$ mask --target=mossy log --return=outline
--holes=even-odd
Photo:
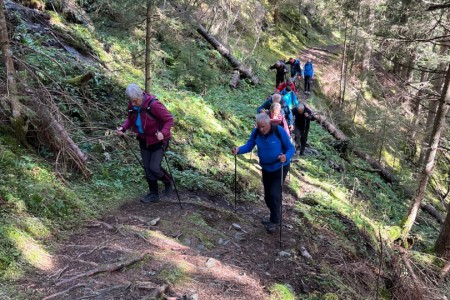
[[[205,28],[201,24],[197,24],[197,32],[217,50],[231,65],[235,70],[239,71],[241,77],[249,78],[252,84],[255,85],[259,84],[259,79],[253,75],[251,71],[247,68],[232,55],[230,50],[227,48],[219,41],[213,36],[209,34]]]
[[[79,85],[83,84],[87,82],[93,78],[94,78],[94,73],[91,71],[88,72],[88,73],[81,75],[75,77],[67,80],[67,83],[74,85]]]

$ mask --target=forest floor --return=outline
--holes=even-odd
[[[182,210],[174,192],[170,198],[162,198],[159,203],[143,204],[137,199],[131,199],[118,210],[81,227],[77,232],[61,236],[50,246],[52,250],[46,271],[36,270],[30,271],[19,283],[22,295],[29,299],[151,299],[163,296],[167,299],[286,299],[284,293],[303,294],[303,299],[315,299],[334,289],[331,281],[342,282],[342,286],[350,287],[347,294],[353,299],[363,299],[375,294],[370,288],[377,279],[377,268],[368,261],[363,252],[378,256],[369,241],[351,220],[342,215],[338,216],[345,226],[344,234],[359,236],[356,249],[364,247],[364,251],[352,251],[342,245],[342,238],[328,226],[318,226],[308,221],[297,208],[296,201],[308,203],[308,194],[321,188],[309,182],[301,164],[310,157],[304,156],[293,162],[290,175],[300,179],[302,183],[300,195],[291,195],[288,187],[283,197],[283,221],[281,241],[279,232],[273,235],[267,234],[260,221],[269,214],[262,199],[255,203],[238,204],[238,210],[234,213],[234,205],[225,199],[198,193],[180,191]],[[312,48],[301,54],[303,58],[311,57],[317,65],[324,65],[338,46],[333,46],[326,49]],[[301,101],[308,101],[303,93],[299,93]],[[287,287],[287,292],[276,284]],[[289,175],[285,187],[289,186]]]

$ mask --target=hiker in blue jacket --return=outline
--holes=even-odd
[[[310,94],[311,82],[314,78],[314,70],[312,62],[311,58],[310,60],[309,58],[306,64],[305,64],[303,69],[304,85],[304,93],[306,94]]]
[[[286,131],[280,126],[271,124],[270,117],[265,113],[261,113],[256,115],[257,128],[254,128],[246,144],[242,146],[231,148],[234,155],[249,153],[256,145],[258,149],[259,162],[262,169],[262,179],[264,187],[264,194],[265,202],[270,212],[270,220],[263,219],[261,224],[265,225],[268,233],[274,233],[279,225],[281,220],[281,201],[282,194],[281,175],[283,175],[283,183],[289,170],[290,162],[295,150]],[[280,173],[283,168],[283,174]]]
[[[281,94],[275,93],[267,98],[265,102],[260,106],[257,109],[257,113],[266,112],[266,113],[270,110],[270,106],[274,103],[280,103],[282,109],[281,111],[287,122],[289,127],[291,128],[294,124],[294,120],[292,112],[290,108],[286,104]]]

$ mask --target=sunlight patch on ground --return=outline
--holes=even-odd
[[[32,265],[40,270],[49,271],[54,268],[53,259],[51,255],[44,249],[44,247],[26,233],[18,229],[10,228],[8,233],[8,237],[19,251],[25,260]]]

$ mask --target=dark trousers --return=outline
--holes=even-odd
[[[264,187],[264,195],[266,204],[269,209],[270,213],[270,223],[280,224],[281,210],[282,193],[281,178],[281,168],[273,172],[269,172],[264,170],[262,172],[262,179]],[[283,167],[283,183],[289,170],[290,166],[289,164]]]
[[[140,149],[146,177],[149,187],[150,193],[158,194],[158,189],[157,180],[161,180],[166,184],[170,184],[171,179],[167,172],[163,169],[161,165],[164,153],[163,150],[163,142],[147,146],[144,140],[139,140]],[[168,140],[164,146],[166,150],[168,146]]]
[[[296,126],[294,130],[296,142],[300,147],[300,152],[303,153],[305,149],[307,141],[308,135],[309,130],[301,130],[297,127]]]
[[[275,88],[277,88],[281,83],[285,81],[285,74],[276,74],[276,84]]]
[[[309,93],[311,86],[311,78],[312,80],[311,76],[304,76],[304,91],[308,91]]]

